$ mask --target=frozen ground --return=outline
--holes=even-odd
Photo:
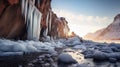
[[[119,63],[120,57],[120,44],[110,43],[111,44],[104,43],[100,43],[89,41],[82,40],[82,39],[76,36],[76,37],[65,39],[51,40],[53,41],[47,40],[46,42],[32,41],[27,41],[29,40],[23,41],[19,40],[17,41],[13,41],[5,39],[0,39],[0,60],[1,58],[1,57],[8,56],[13,56],[17,55],[21,56],[25,53],[43,52],[45,51],[49,53],[50,54],[57,54],[56,56],[57,60],[60,60],[59,64],[57,65],[57,61],[51,61],[53,65],[53,63],[54,63],[53,67],[59,67],[57,66],[61,67],[120,67],[120,61]],[[51,65],[49,63],[50,62],[45,61],[44,60],[45,66],[46,64],[45,62],[47,62],[48,63],[47,65]],[[72,60],[76,60],[73,62],[68,62],[69,60],[71,61]],[[32,64],[32,60],[31,62],[28,64]],[[73,65],[69,65],[69,63],[71,64]],[[68,57],[65,59],[63,58]],[[45,56],[44,58],[46,58]],[[41,62],[40,60],[39,62]],[[66,62],[67,60],[67,64]],[[33,65],[35,65],[34,63]],[[34,54],[33,55],[34,57]],[[76,62],[78,63],[75,63]]]

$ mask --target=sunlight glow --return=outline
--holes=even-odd
[[[58,16],[59,17],[65,17],[68,22],[68,24],[70,28],[70,30],[74,32],[81,37],[84,37],[87,33],[94,32],[99,29],[103,28],[110,24],[112,21],[113,20],[108,17],[104,17],[94,16],[90,16],[79,14],[74,13],[66,10],[61,10],[53,9],[53,10]]]
[[[68,36],[72,36],[72,32],[68,32]]]

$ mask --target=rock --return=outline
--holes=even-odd
[[[120,52],[120,49],[116,48],[118,47],[113,46],[109,47],[111,48],[113,52]]]
[[[73,47],[73,48],[77,49],[86,50],[86,47],[83,45],[77,45]]]
[[[99,61],[103,61],[108,59],[107,55],[106,54],[106,53],[99,51],[95,51],[93,58],[94,60]]]
[[[117,59],[115,58],[109,58],[109,61],[113,63],[117,62]]]
[[[78,62],[76,60],[72,58],[72,56],[66,53],[63,53],[59,55],[58,58],[58,63],[61,64],[73,64]]]
[[[49,63],[45,63],[44,65],[45,67],[49,67],[51,65]]]
[[[47,58],[50,58],[52,56],[49,54],[45,54],[46,59]]]
[[[102,47],[100,50],[100,51],[108,53],[112,53],[113,52],[112,49],[107,46],[106,47]]]
[[[31,61],[29,61],[28,66],[29,67],[29,66],[34,67],[58,67],[55,61],[57,60],[54,60],[50,54],[43,54],[39,56]]]
[[[32,63],[28,63],[28,66],[33,67],[34,67],[34,64]]]
[[[108,56],[110,58],[114,58],[120,60],[120,52],[115,52],[113,53],[109,53]]]
[[[94,54],[94,50],[86,50],[83,52],[81,53],[85,55],[85,58],[93,58]]]
[[[120,44],[112,43],[108,46],[112,47],[115,46],[113,47],[120,48]]]
[[[87,54],[86,53],[85,58],[93,58],[93,54]]]
[[[91,67],[86,64],[79,64],[74,67]]]

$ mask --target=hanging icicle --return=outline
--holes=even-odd
[[[34,17],[33,20],[34,21],[33,26],[33,39],[35,40],[39,40],[39,39],[40,35],[39,37],[40,33],[40,29],[41,31],[40,27],[41,15],[40,13],[39,15],[39,11],[38,13],[35,9],[33,13],[34,14],[33,17]]]
[[[49,33],[51,30],[51,25],[52,17],[52,13],[51,9],[49,10],[50,14],[49,12],[50,17],[49,22]]]
[[[49,16],[49,11],[46,18],[46,28],[44,32],[44,36],[47,37],[48,32],[48,28]]]
[[[21,7],[22,13],[24,16],[24,12],[25,2],[27,0],[22,0],[21,3]]]
[[[41,21],[42,13],[36,8],[35,4],[35,0],[22,0],[22,5],[21,3],[22,7],[22,14],[24,15],[26,24],[27,26],[27,39],[32,40],[39,40],[41,28],[40,26],[41,22],[40,24]]]
[[[51,18],[52,20],[51,16],[52,17],[51,13],[51,9],[50,8],[47,14],[46,21],[46,28],[44,32],[44,37],[47,37],[49,31],[50,33],[51,30]]]
[[[31,4],[29,3],[28,13],[27,24],[27,39],[32,40],[33,38],[33,5],[29,5]]]
[[[38,8],[40,5],[40,0],[36,0],[35,3],[35,4]]]

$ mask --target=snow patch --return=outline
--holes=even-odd
[[[17,41],[13,41],[5,39],[0,39],[0,54],[6,55],[8,55],[3,53],[5,52],[9,52],[7,53],[12,52],[37,52],[45,50],[50,51],[54,51],[54,48],[57,47],[62,47],[65,45],[60,42],[58,42],[50,41],[52,42],[47,42],[33,41],[27,41],[29,40],[23,41],[19,40]]]

